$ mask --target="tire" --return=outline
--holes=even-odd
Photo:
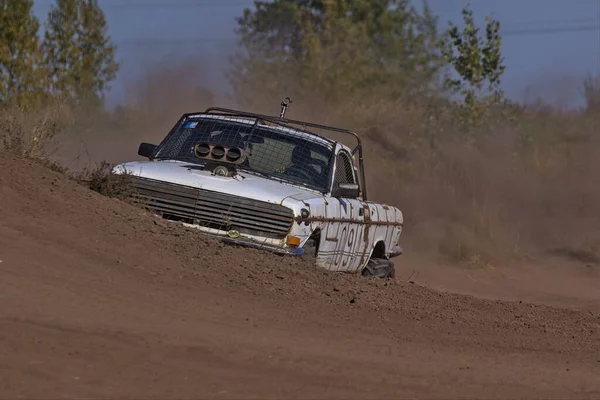
[[[299,257],[303,260],[307,262],[314,262],[316,261],[317,245],[316,241],[313,239],[309,239],[303,248],[304,250],[304,254],[303,254]]]
[[[395,267],[393,262],[387,259],[383,259],[372,258],[368,262],[362,272],[362,275],[368,277],[375,277],[384,279],[386,278],[395,279]]]

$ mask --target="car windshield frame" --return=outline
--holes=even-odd
[[[207,160],[194,155],[193,147],[200,142],[215,142],[227,147],[236,147],[250,152],[245,163],[235,166],[238,170],[270,179],[314,190],[324,194],[329,193],[335,162],[335,142],[309,131],[271,124],[258,118],[249,118],[245,116],[227,116],[202,113],[184,115],[157,147],[152,158],[158,160],[175,160],[189,162],[199,165],[206,165]],[[313,174],[313,180],[284,174],[282,168],[288,168],[296,163],[285,165],[284,161],[276,161],[277,157],[286,159],[289,152],[290,164],[295,160],[307,165],[296,169],[296,174]],[[277,165],[281,171],[270,170]],[[262,163],[264,168],[257,168]],[[261,155],[260,149],[264,147]]]

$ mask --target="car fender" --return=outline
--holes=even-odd
[[[316,260],[317,265],[331,271],[344,272],[360,272],[366,266],[377,243],[383,241],[385,249],[385,257],[389,257],[397,243],[402,230],[403,216],[399,209],[382,204],[354,199],[308,196],[298,198],[291,196],[283,200],[282,204],[294,209],[296,217],[294,227],[291,234],[300,237],[302,247],[316,230],[321,231],[318,254]]]

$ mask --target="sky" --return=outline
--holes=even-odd
[[[469,3],[482,27],[485,15],[490,15],[501,22],[503,35],[503,52],[506,68],[502,83],[503,89],[509,98],[519,101],[531,101],[539,96],[554,104],[563,106],[582,105],[580,90],[581,84],[587,73],[600,73],[600,0],[461,0],[429,0],[430,6],[439,17],[441,26],[446,27],[449,20],[460,23],[462,8]],[[253,0],[98,0],[107,18],[109,34],[117,46],[117,57],[122,67],[107,99],[114,104],[123,100],[127,89],[126,83],[142,75],[152,67],[165,62],[174,62],[198,55],[210,62],[207,77],[213,86],[228,85],[224,76],[225,64],[236,48],[235,18],[241,14],[244,8],[253,6]],[[35,0],[34,11],[43,23],[54,0]],[[417,6],[421,2],[414,0]]]

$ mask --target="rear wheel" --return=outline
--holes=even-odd
[[[363,276],[371,277],[384,278],[388,278],[395,279],[395,267],[393,262],[389,260],[385,259],[375,258],[371,258],[363,270],[362,273]]]

